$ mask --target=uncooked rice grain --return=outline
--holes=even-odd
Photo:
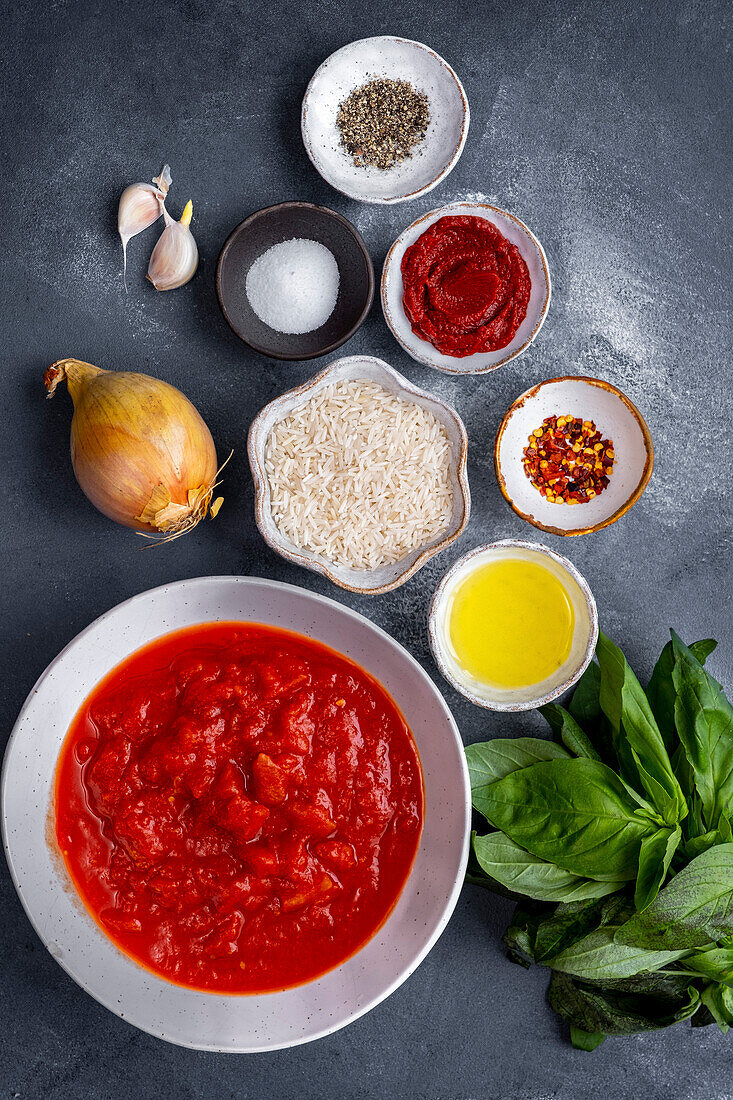
[[[450,479],[451,445],[443,425],[429,410],[395,395],[369,379],[331,383],[274,425],[266,443],[265,464],[270,490],[272,516],[279,531],[299,548],[307,549],[335,563],[364,571],[399,561],[411,551],[433,540],[448,528],[454,503]]]

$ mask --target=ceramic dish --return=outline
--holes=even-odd
[[[617,388],[605,381],[587,377],[569,376],[544,381],[519,397],[504,416],[495,441],[494,454],[495,471],[502,494],[517,514],[537,528],[558,535],[579,535],[594,532],[615,522],[631,508],[643,493],[651,477],[654,461],[654,449],[648,426],[636,406]],[[614,463],[608,486],[592,501],[575,505],[549,503],[534,487],[526,475],[522,461],[529,435],[550,415],[567,413],[594,421],[604,438],[610,439],[614,446]]]
[[[360,615],[328,599],[296,587],[262,579],[227,576],[182,581],[141,594],[110,610],[75,638],[40,677],[24,705],[7,748],[2,776],[3,838],[12,877],[27,914],[44,944],[66,971],[100,1003],[139,1028],[174,1043],[206,1050],[244,1052],[270,1050],[304,1043],[337,1030],[367,1012],[397,988],[425,957],[450,918],[463,882],[469,841],[470,799],[462,744],[454,721],[436,687],[412,657],[388,635]],[[115,947],[83,908],[51,837],[52,791],[57,756],[69,725],[90,690],[110,670],[133,651],[161,635],[192,624],[218,620],[250,620],[304,633],[347,655],[378,679],[393,697],[410,726],[421,757],[426,797],[424,828],[416,860],[399,901],[384,925],[354,957],[316,981],[279,993],[260,995],[225,995],[199,992],[167,981],[142,968]]]
[[[396,203],[417,197],[429,191],[448,175],[461,156],[469,126],[469,106],[462,84],[453,69],[434,51],[421,43],[392,36],[378,36],[353,42],[336,51],[317,69],[308,86],[302,104],[301,128],[305,149],[318,172],[335,189],[356,200],[371,203]],[[389,170],[356,166],[341,145],[336,119],[339,106],[353,90],[374,77],[404,79],[429,96],[430,120],[426,135],[411,157]]]
[[[463,422],[453,408],[438,398],[416,387],[381,359],[368,356],[352,356],[335,361],[303,385],[287,392],[264,407],[252,423],[248,438],[248,455],[255,487],[255,519],[261,534],[269,546],[289,561],[322,574],[341,587],[365,595],[381,594],[396,588],[413,576],[420,568],[459,537],[468,523],[471,505],[466,466],[468,441]],[[271,430],[277,422],[323,387],[335,382],[370,378],[391,392],[430,410],[444,426],[452,445],[451,482],[453,490],[453,513],[448,529],[436,539],[412,551],[400,561],[371,570],[360,570],[333,563],[322,556],[298,547],[279,531],[271,514],[269,485],[265,470],[265,446]]]
[[[394,336],[405,350],[417,361],[450,374],[480,374],[494,370],[523,353],[537,336],[549,308],[551,289],[549,269],[544,251],[539,241],[523,222],[512,214],[486,203],[456,202],[425,214],[408,226],[392,245],[386,257],[381,280],[381,301],[385,319]],[[461,358],[445,355],[414,333],[402,305],[403,287],[401,264],[405,251],[435,222],[447,215],[466,215],[484,218],[496,225],[503,235],[518,248],[528,267],[531,280],[531,293],[526,315],[511,342],[505,347],[496,351],[479,353]]]
[[[568,559],[539,544],[514,540],[502,540],[473,550],[459,559],[442,578],[436,590],[430,607],[428,625],[430,645],[435,660],[443,676],[463,695],[479,706],[492,710],[513,712],[534,709],[559,697],[577,682],[592,659],[598,636],[598,619],[595,601],[587,582]],[[575,623],[572,647],[567,659],[554,675],[536,684],[516,689],[501,689],[469,680],[454,657],[447,633],[447,628],[452,596],[457,587],[477,566],[503,558],[524,559],[539,562],[552,572],[562,583],[573,606]]]
[[[360,234],[352,224],[339,214],[327,208],[304,202],[285,202],[256,211],[234,229],[223,246],[217,264],[216,289],[220,307],[230,327],[250,348],[270,357],[283,360],[304,360],[324,355],[338,348],[354,335],[368,314],[374,296],[374,272],[372,262]],[[285,334],[270,328],[254,312],[246,295],[246,276],[254,260],[274,245],[295,238],[303,238],[319,242],[331,251],[338,265],[340,278],[337,302],[331,315],[320,328],[301,334]]]

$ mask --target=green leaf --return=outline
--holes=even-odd
[[[733,987],[733,947],[720,947],[716,946],[708,950],[685,957],[684,964],[685,968],[703,976],[710,980]]]
[[[541,761],[567,757],[569,754],[560,746],[551,741],[538,738],[520,737],[515,739],[498,738],[491,741],[469,745],[465,750],[472,791],[492,783],[519,769],[526,767]]]
[[[733,1024],[733,991],[729,986],[712,983],[704,988],[701,997],[702,1004],[707,1008],[723,1034],[727,1033]]]
[[[661,829],[642,840],[639,858],[639,868],[635,893],[635,903],[637,910],[644,911],[656,896],[666,877],[672,858],[680,843],[682,834],[679,825],[672,829]]]
[[[578,876],[606,881],[629,880],[636,877],[641,840],[655,831],[654,823],[640,816],[622,783],[611,769],[600,762],[582,758],[568,758],[537,763],[473,792],[474,806],[494,825],[527,851]]]
[[[717,640],[713,639],[704,639],[690,644],[689,649],[702,666],[710,654],[717,648],[718,644]]]
[[[645,911],[635,914],[616,934],[617,942],[649,949],[692,950],[720,940],[733,933],[733,842],[713,847],[697,856],[664,887]]]
[[[701,835],[691,837],[685,845],[684,850],[685,857],[688,862],[703,852],[716,845],[730,843],[733,839],[733,833],[730,822],[726,814],[721,814],[718,823],[717,829],[711,830]]]
[[[563,973],[553,973],[548,992],[548,999],[554,1010],[575,1026],[589,1033],[601,1032],[610,1035],[625,1035],[667,1027],[694,1014],[700,1005],[700,994],[693,986],[688,987],[683,994],[672,998],[647,997],[633,994],[621,994],[591,987]]]
[[[676,693],[675,716],[677,731],[694,774],[696,786],[702,801],[704,818],[709,829],[716,829],[721,812],[726,812],[733,803],[733,710],[720,685],[705,671],[700,663],[673,631],[672,644],[674,659],[672,677]]]
[[[603,922],[603,915],[607,902],[601,899],[593,899],[582,902],[561,903],[556,906],[555,912],[537,924],[534,940],[534,959],[539,963],[561,951],[600,926]]]
[[[538,708],[548,722],[555,736],[561,739],[566,748],[574,755],[578,757],[586,757],[591,759],[600,760],[600,756],[593,747],[588,737],[570,713],[558,704],[551,703]]]
[[[672,999],[684,994],[694,979],[690,973],[676,970],[672,972],[665,968],[657,971],[646,972],[621,978],[607,978],[597,983],[593,980],[583,979],[584,985],[598,986],[609,992],[632,993],[653,997],[657,999]],[[678,967],[686,964],[686,960],[676,963]]]
[[[600,882],[574,875],[552,863],[540,859],[526,851],[501,832],[495,832],[483,837],[474,835],[473,848],[481,868],[488,876],[504,885],[508,889],[536,900],[552,902],[563,901],[575,901],[601,897],[613,892],[622,884],[615,882]]]
[[[672,643],[668,642],[663,649],[653,671],[646,692],[651,708],[670,757],[677,743],[674,712],[676,693],[672,678],[674,663]],[[702,665],[707,657],[718,646],[714,639],[705,639],[691,644],[690,650]]]
[[[600,668],[593,660],[588,666],[576,685],[573,695],[568,708],[571,715],[584,729],[594,731],[596,727],[603,717],[599,699],[600,685]]]
[[[476,835],[474,830],[471,835],[471,844],[465,878],[465,882],[491,891],[516,902],[522,900],[521,896],[508,889],[496,880],[489,877],[482,869],[479,864],[473,849],[473,840]]]
[[[667,751],[647,698],[622,652],[613,642],[600,632],[596,651],[601,671],[600,704],[611,725],[615,743],[620,750],[625,738],[629,746],[642,784],[654,804],[669,825],[676,825],[687,814],[687,805],[679,783],[673,771]]]
[[[655,971],[683,957],[686,951],[650,950],[617,942],[614,938],[618,925],[607,925],[597,929],[544,962],[553,969],[564,972],[585,980],[604,982],[608,979],[627,978],[643,972]]]
[[[591,1052],[604,1042],[606,1035],[602,1032],[589,1032],[582,1029],[571,1023],[570,1028],[571,1043],[574,1048],[586,1051]]]
[[[535,942],[537,927],[542,921],[547,907],[530,901],[522,901],[516,905],[511,922],[502,938],[510,960],[529,969],[534,960]]]

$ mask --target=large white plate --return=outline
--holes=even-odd
[[[208,1050],[244,1052],[271,1050],[307,1042],[337,1030],[370,1010],[395,990],[421,962],[444,929],[458,898],[467,862],[470,819],[468,776],[457,726],[436,687],[414,659],[387,634],[360,615],[327,598],[290,585],[249,577],[211,577],[179,582],[148,591],[113,608],[80,633],[49,666],[30,693],[10,737],[1,780],[3,841],[13,880],[31,922],[49,951],[76,981],[103,1005],[143,1030],[177,1044]],[[252,620],[302,632],[347,655],[376,677],[393,696],[413,732],[421,757],[426,795],[424,828],[416,861],[399,902],[379,933],[349,961],[314,982],[277,994],[235,996],[199,992],[169,983],[144,970],[115,947],[86,912],[51,841],[53,780],[58,753],[71,720],[94,685],[127,655],[158,636],[200,621]]]

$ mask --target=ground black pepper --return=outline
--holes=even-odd
[[[392,168],[412,155],[415,147],[425,135],[430,118],[428,95],[416,90],[409,82],[397,79],[375,78],[356,89],[340,104],[336,120],[341,136],[341,142],[357,166],[372,166],[383,170]]]

